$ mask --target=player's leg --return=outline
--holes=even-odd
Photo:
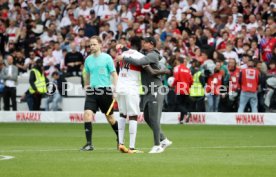
[[[118,149],[123,153],[128,153],[129,149],[124,145],[124,136],[125,130],[126,120],[127,116],[124,114],[120,113],[120,116],[118,122],[118,127],[119,141],[119,145]]]
[[[166,137],[162,130],[161,125],[161,120],[163,105],[164,95],[160,94],[157,95],[158,109],[158,123],[160,127],[160,144],[163,149],[164,149],[171,145],[172,143],[172,141],[171,141],[167,138]]]
[[[136,149],[135,148],[136,139],[137,131],[137,122],[138,116],[140,113],[140,96],[137,94],[128,94],[130,95],[126,95],[127,103],[127,113],[129,116],[129,129],[130,141],[129,145],[130,149],[130,153],[141,153],[143,152]]]
[[[118,122],[118,126],[119,140],[119,144],[124,144],[124,135],[126,122],[126,118],[127,118],[126,114],[124,114],[120,112],[120,116]]]
[[[119,116],[120,116],[118,120],[118,126],[119,140],[119,144],[124,144],[124,135],[126,120],[126,104],[125,95],[119,95],[119,93],[116,99],[117,99],[117,100],[119,112],[120,113]]]
[[[124,136],[126,120],[127,116],[126,115],[126,104],[125,95],[119,95],[118,93],[117,99],[120,116],[118,120],[118,127],[119,143],[119,150],[124,153],[128,153],[128,147],[127,149],[124,145]]]
[[[93,148],[92,139],[92,126],[93,110],[95,113],[98,108],[98,106],[96,100],[95,95],[87,95],[86,97],[84,111],[84,125],[86,140],[87,141],[85,145],[80,149],[84,151],[89,151],[95,149]]]
[[[244,110],[249,100],[249,98],[246,93],[247,92],[243,92],[243,90],[240,95],[240,99],[238,111],[239,113],[244,112]]]
[[[160,125],[158,119],[158,105],[157,101],[149,101],[147,106],[148,112],[149,117],[147,118],[149,123],[148,124],[150,125],[153,132],[154,140],[154,145],[150,151],[149,153],[160,153],[164,151],[160,144]]]

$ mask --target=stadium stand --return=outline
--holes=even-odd
[[[43,59],[45,75],[51,80],[51,73],[57,70],[66,77],[68,83],[76,87],[68,92],[68,97],[63,98],[62,110],[82,110],[85,94],[82,88],[80,73],[84,61],[73,58],[81,54],[84,59],[89,55],[89,36],[99,35],[104,41],[102,50],[115,58],[116,54],[115,47],[117,43],[129,45],[128,39],[133,36],[145,37],[154,36],[157,41],[157,48],[162,56],[161,65],[172,70],[177,67],[175,61],[182,57],[193,75],[195,71],[201,70],[206,85],[218,83],[215,75],[215,66],[218,61],[222,64],[219,70],[222,74],[223,78],[218,86],[225,86],[229,92],[218,96],[219,103],[218,112],[237,111],[239,103],[239,95],[240,89],[238,71],[247,68],[248,60],[254,60],[254,67],[261,73],[257,95],[259,112],[271,112],[274,108],[274,104],[267,105],[267,98],[274,99],[276,90],[266,84],[266,79],[276,77],[276,25],[275,21],[276,11],[276,0],[270,0],[179,0],[175,1],[169,0],[133,0],[129,1],[123,0],[48,0],[44,1],[38,0],[1,0],[0,5],[0,58],[4,58],[4,64],[8,55],[12,55],[19,70],[19,76],[17,88],[17,98],[21,97],[29,87],[29,72],[37,58]],[[166,98],[164,110],[173,112],[174,96],[172,91]],[[18,103],[18,110],[27,110],[25,103]],[[228,89],[230,81],[237,87],[232,90]],[[167,79],[172,75],[166,75],[163,83],[167,85]],[[230,67],[229,61],[236,63]],[[199,61],[199,68],[194,64]],[[67,73],[68,68],[74,72]],[[244,111],[251,111],[249,107]],[[115,62],[116,68],[120,67]],[[205,99],[210,97],[206,95]]]

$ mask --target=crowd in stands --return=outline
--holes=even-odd
[[[173,71],[176,66],[183,63],[188,67],[193,76],[199,68],[202,72],[202,84],[207,85],[213,82],[214,73],[221,73],[221,85],[229,87],[229,83],[238,82],[241,69],[247,68],[249,63],[253,60],[253,65],[260,73],[260,81],[258,89],[258,112],[271,111],[266,109],[264,96],[268,89],[276,89],[267,85],[266,80],[271,77],[276,77],[276,0],[44,0],[0,0],[0,65],[6,63],[7,56],[12,56],[14,65],[18,68],[19,75],[26,73],[32,68],[37,59],[42,59],[45,74],[49,77],[57,71],[67,77],[74,76],[81,76],[84,60],[90,54],[89,38],[94,35],[99,35],[103,41],[103,51],[109,53],[115,60],[117,52],[115,46],[119,43],[128,46],[130,38],[134,36],[144,37],[153,36],[157,42],[156,48],[163,57],[162,61],[165,66]],[[237,93],[233,99],[231,94],[216,95],[218,99],[213,99],[216,105],[211,110],[209,95],[205,95],[202,103],[207,105],[207,109],[201,108],[195,111],[238,111],[239,91],[242,86],[237,86],[233,92]],[[174,93],[169,91],[164,109],[168,111],[174,111]],[[170,75],[164,77],[165,84]]]

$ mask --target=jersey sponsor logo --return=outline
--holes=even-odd
[[[21,122],[28,122],[26,121],[35,122],[40,122],[41,120],[41,113],[37,112],[17,112],[16,115],[16,121]]]
[[[237,114],[236,117],[236,123],[242,125],[264,125],[264,115],[262,114]]]
[[[246,72],[246,78],[249,79],[255,79],[256,75],[256,71],[255,70],[247,69]]]

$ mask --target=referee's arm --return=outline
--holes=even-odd
[[[86,90],[89,86],[90,88],[90,73],[86,73],[85,75],[84,82],[84,87]]]
[[[118,76],[116,71],[115,71],[111,73],[112,78],[113,78],[112,82],[113,82],[114,89],[115,89],[117,84]]]

